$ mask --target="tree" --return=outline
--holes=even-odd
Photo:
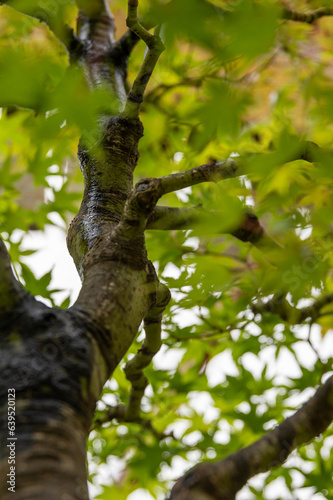
[[[98,475],[95,468],[115,456],[122,458],[125,470],[112,483],[104,484],[100,498],[123,499],[141,486],[159,498],[166,495],[167,471],[183,459],[196,466],[177,480],[169,498],[173,500],[232,500],[252,476],[268,471],[261,484],[250,483],[247,498],[267,498],[268,485],[278,478],[284,483],[283,498],[309,486],[314,498],[331,498],[333,391],[331,336],[332,298],[332,150],[332,3],[200,0],[141,2],[136,1],[75,0],[10,0],[1,2],[1,61],[0,104],[2,108],[0,144],[1,166],[0,315],[1,349],[1,498],[40,499],[87,499],[86,441],[91,461],[91,480]],[[23,232],[41,230],[52,221],[51,212],[57,212],[67,224],[69,213],[76,214],[68,229],[67,245],[83,283],[76,303],[69,309],[69,298],[56,306],[56,290],[50,289],[51,271],[38,280],[24,260],[32,251],[22,248]],[[160,348],[171,364],[163,368],[152,361]],[[284,358],[294,369],[281,376],[275,365]],[[78,158],[84,181],[83,199],[74,154],[79,141]],[[215,362],[219,384],[208,373]],[[182,317],[191,310],[191,323],[185,326]],[[46,203],[41,198],[46,187],[52,193]],[[294,461],[284,461],[295,449]],[[209,415],[197,405],[209,406]],[[116,25],[124,32],[115,37]],[[54,188],[55,175],[62,184]],[[50,306],[36,299],[44,296]]]

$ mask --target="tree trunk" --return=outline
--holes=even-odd
[[[83,282],[82,290],[74,307],[68,310],[51,309],[37,301],[23,290],[13,276],[5,246],[1,245],[2,271],[0,323],[1,369],[1,428],[0,497],[6,500],[15,491],[15,498],[40,500],[45,499],[80,500],[87,499],[86,443],[95,406],[103,386],[132,343],[141,322],[152,305],[156,304],[156,276],[146,254],[143,230],[139,232],[119,228],[126,201],[133,186],[133,173],[138,157],[138,142],[144,132],[138,116],[130,119],[120,115],[115,117],[105,117],[86,134],[79,147],[79,160],[85,183],[84,195],[79,213],[71,225],[68,237],[68,246]],[[125,63],[116,46],[119,66],[104,59],[114,46],[112,15],[104,2],[98,1],[92,12],[83,1],[79,19],[80,43],[88,48],[77,57],[85,67],[88,82],[90,86],[106,85],[121,109],[124,96]]]
[[[78,156],[84,180],[84,193],[81,206],[69,229],[68,247],[82,280],[82,289],[74,306],[67,310],[46,307],[26,292],[14,277],[5,245],[0,239],[0,414],[0,498],[9,500],[13,492],[18,500],[87,500],[86,442],[95,408],[102,389],[132,343],[143,320],[146,338],[137,355],[126,364],[125,373],[132,386],[127,407],[114,408],[114,417],[121,416],[127,421],[139,422],[141,401],[147,383],[143,371],[161,345],[161,315],[170,298],[169,290],[158,281],[153,265],[148,261],[144,235],[147,228],[158,229],[185,228],[189,222],[206,216],[201,208],[185,209],[155,206],[160,197],[167,193],[203,182],[218,181],[241,174],[241,162],[212,163],[161,178],[140,180],[133,189],[133,174],[139,156],[138,145],[143,133],[139,112],[145,89],[159,56],[164,48],[159,36],[150,34],[137,20],[137,0],[129,0],[127,23],[131,30],[117,43],[114,38],[114,21],[106,0],[76,0],[80,9],[77,36],[65,29],[56,34],[68,47],[71,70],[78,71],[83,67],[88,86],[106,90],[115,113],[102,112],[81,139]],[[333,378],[330,378],[311,400],[292,417],[252,445],[215,464],[203,464],[187,474],[176,483],[170,497],[176,500],[234,499],[236,493],[250,477],[283,462],[292,449],[322,432],[333,419],[332,389]],[[228,228],[237,238],[257,244],[274,245],[252,212],[245,212],[241,226]],[[127,96],[126,89],[127,60],[131,50],[140,37],[147,45],[145,60]],[[280,299],[260,306],[285,316],[289,310]],[[309,316],[325,303],[318,300],[314,305],[298,311],[300,320]],[[313,162],[313,145],[300,149],[299,158]]]

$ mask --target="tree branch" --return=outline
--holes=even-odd
[[[140,180],[132,191],[127,201],[119,224],[117,230],[123,237],[130,238],[143,233],[147,225],[148,218],[153,214],[157,202],[164,194],[203,182],[213,181],[217,182],[224,179],[240,175],[239,169],[233,161],[229,161],[224,163],[216,163],[204,165],[182,172],[159,178],[148,178]]]
[[[192,229],[197,224],[202,224],[213,217],[218,220],[222,220],[222,225],[226,227],[221,231],[217,223],[215,226],[215,233],[222,234],[231,234],[242,241],[257,244],[265,235],[264,230],[255,214],[249,211],[245,211],[243,221],[236,227],[228,227],[228,221],[223,220],[223,216],[222,212],[214,211],[207,211],[201,206],[188,208],[184,207],[179,208],[177,207],[157,206],[154,211],[148,219],[146,229],[155,230],[167,230]]]
[[[217,182],[224,179],[241,175],[240,168],[232,159],[224,163],[215,163],[202,165],[193,169],[173,174],[159,178],[149,178],[143,179],[138,182],[127,200],[121,220],[118,226],[117,231],[124,237],[130,238],[143,233],[147,225],[148,218],[153,216],[157,201],[165,194],[197,184],[204,182]],[[173,209],[166,210],[164,206],[160,211],[160,214],[163,209],[171,215]],[[174,211],[176,218],[179,212]],[[157,208],[157,217],[159,212]]]
[[[208,164],[160,178],[150,178],[139,180],[128,199],[120,222],[117,228],[118,234],[125,238],[131,238],[142,235],[145,229],[162,229],[166,230],[188,228],[189,224],[199,222],[211,217],[212,213],[205,211],[201,207],[185,208],[156,207],[156,203],[164,194],[203,182],[216,182],[241,174],[241,167],[232,160],[222,163],[216,163]],[[224,231],[231,234],[243,241],[248,241],[255,244],[259,242],[277,245],[273,240],[266,235],[256,216],[252,212],[247,211],[241,224],[237,227],[231,227]],[[227,222],[223,220],[224,228]],[[221,215],[217,211],[215,215]]]
[[[214,73],[206,75],[196,78],[185,77],[184,79],[172,84],[162,83],[155,87],[147,94],[146,99],[148,101],[155,103],[167,92],[176,88],[183,87],[193,87],[197,88],[202,86],[206,79],[211,78],[216,75],[218,69]]]
[[[191,470],[183,477],[177,481],[171,493],[170,500],[215,500],[219,498],[226,500],[235,500],[235,495],[246,483],[252,477],[259,473],[267,471],[283,463],[291,452],[296,448],[308,442],[325,431],[332,421],[333,417],[333,376],[331,376],[324,385],[319,388],[313,397],[292,416],[288,418],[253,444],[233,454],[221,461],[214,463],[203,463]]]
[[[318,317],[320,313],[320,310],[327,305],[332,303],[333,301],[333,293],[332,293],[325,295],[316,300],[313,304],[300,310],[299,313],[299,322],[305,321],[306,319],[310,317],[312,321],[315,321]]]
[[[136,78],[128,95],[125,110],[124,112],[126,116],[133,117],[138,117],[140,106],[143,100],[143,96],[150,78],[161,54],[165,49],[164,45],[157,32],[153,35],[139,23],[137,10],[138,4],[138,0],[128,0],[128,9],[127,26],[141,39],[146,43],[148,50],[143,63]]]
[[[291,305],[286,299],[286,293],[277,292],[271,300],[264,302],[260,301],[251,305],[251,309],[254,314],[263,314],[265,313],[278,314],[284,322],[286,321],[293,325],[301,323],[310,318],[313,323],[320,315],[320,310],[327,305],[333,303],[333,293],[325,295],[316,300],[312,305],[299,309]]]
[[[294,312],[296,309],[292,306],[289,303],[286,299],[286,293],[281,291],[275,293],[272,299],[265,302],[261,300],[251,304],[250,307],[254,314],[263,314],[267,313],[279,315],[283,321],[290,321],[295,316]]]
[[[222,180],[237,177],[244,174],[244,166],[247,162],[247,158],[235,160],[231,159],[224,162],[216,162],[208,164],[204,164],[191,169],[158,178],[148,178],[140,180],[135,187],[139,190],[143,191],[151,189],[153,185],[158,197],[159,198],[168,193],[173,192],[188,187],[205,182],[219,182]],[[284,161],[293,161],[298,159],[302,159],[309,162],[319,162],[331,159],[333,151],[319,148],[316,144],[309,141],[306,141],[300,145],[300,151]],[[255,155],[250,156],[251,161],[255,161]],[[272,153],[266,156],[274,155],[276,153]]]
[[[156,179],[160,182],[160,191],[162,197],[165,194],[198,184],[205,182],[217,182],[242,175],[242,168],[239,162],[236,163],[233,159],[222,163],[212,163],[199,166],[192,169],[180,172]],[[149,182],[149,179],[139,181],[142,183],[146,181]]]
[[[189,170],[173,174],[160,178],[162,195],[204,182],[218,182],[222,180],[242,175],[241,168],[234,160],[229,160],[222,163],[215,163],[202,165]]]
[[[112,49],[112,52],[116,52],[121,53],[123,57],[127,59],[130,55],[133,49],[141,39],[139,36],[130,29],[128,29],[125,33],[114,45],[114,49]],[[154,25],[149,22],[143,20],[139,23],[147,30],[153,29]],[[112,54],[111,55],[112,58]]]
[[[151,419],[146,418],[142,417],[137,417],[129,418],[125,416],[127,407],[124,405],[118,405],[113,407],[111,406],[106,409],[104,413],[100,418],[96,419],[92,426],[90,430],[96,429],[106,423],[108,423],[115,419],[119,422],[130,423],[136,423],[140,425],[144,430],[151,432],[159,441],[168,437],[173,437],[173,432],[167,434],[160,432],[156,430],[152,423]]]
[[[150,363],[155,355],[159,350],[161,346],[161,331],[162,313],[169,302],[171,297],[169,289],[164,285],[158,282],[156,296],[156,303],[149,311],[144,320],[144,327],[146,336],[143,345],[134,357],[125,365],[125,374],[127,379],[131,382],[132,386],[130,393],[128,404],[125,411],[125,418],[132,420],[138,418],[140,413],[141,403],[148,381],[143,371]]]
[[[285,8],[282,13],[282,18],[288,20],[307,23],[311,24],[320,18],[326,16],[333,16],[333,7],[324,7],[318,9],[311,12],[306,13],[295,11]]]

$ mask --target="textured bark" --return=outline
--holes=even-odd
[[[61,494],[68,494],[75,498],[87,498],[85,457],[86,441],[95,403],[103,382],[94,366],[100,358],[98,347],[87,324],[81,323],[71,311],[52,310],[26,294],[19,304],[0,318],[1,346],[0,368],[2,376],[0,387],[1,404],[0,409],[1,440],[0,453],[0,498],[10,498],[12,492],[8,491],[9,452],[8,443],[14,443],[15,447],[16,494],[15,498],[23,499],[34,498],[38,499],[61,498]],[[15,391],[15,403],[16,411],[14,436],[9,432],[7,410],[8,390]],[[80,497],[76,491],[80,491]]]
[[[119,114],[115,116],[104,116],[81,141],[78,154],[85,188],[81,207],[69,230],[68,246],[82,279],[82,289],[75,305],[69,310],[51,309],[40,303],[24,291],[13,276],[5,246],[0,243],[0,346],[1,350],[0,363],[2,378],[0,385],[0,424],[1,428],[0,487],[0,498],[10,498],[7,480],[9,471],[7,442],[14,443],[16,455],[15,471],[16,479],[15,498],[40,500],[53,499],[87,500],[86,442],[96,404],[103,386],[132,343],[141,322],[156,301],[158,287],[155,273],[147,258],[144,239],[144,229],[134,236],[118,229],[126,202],[133,186],[133,173],[138,157],[138,143],[144,132],[137,116],[130,119]],[[90,87],[106,87],[120,112],[124,106],[126,69],[129,45],[115,43],[113,17],[104,0],[92,3],[81,0],[79,4],[80,10],[78,29],[80,51],[71,62],[83,66]],[[15,389],[16,419],[15,436],[10,436],[7,425],[8,389]],[[88,141],[93,133],[94,141]]]
[[[128,26],[135,32],[129,32],[116,43],[114,20],[106,0],[76,0],[80,10],[77,35],[66,28],[55,33],[68,49],[71,65],[83,66],[89,87],[106,89],[116,112],[96,117],[96,122],[80,141],[78,156],[84,180],[84,193],[81,206],[69,229],[68,246],[82,280],[82,288],[76,303],[68,310],[52,309],[40,303],[27,293],[14,277],[5,246],[0,239],[0,367],[2,375],[0,385],[0,498],[10,500],[12,493],[8,489],[9,458],[10,447],[15,448],[15,498],[22,500],[87,500],[86,442],[94,410],[103,386],[121,360],[133,341],[140,325],[144,321],[146,339],[141,350],[126,366],[126,375],[132,386],[128,405],[109,412],[110,418],[120,417],[125,421],[135,421],[152,428],[151,423],[140,416],[140,406],[146,385],[143,370],[151,361],[161,344],[161,315],[170,298],[169,290],[159,283],[153,266],[147,259],[144,235],[146,228],[187,228],[202,216],[202,208],[183,209],[155,206],[164,194],[203,182],[216,182],[242,174],[241,160],[209,164],[161,178],[141,180],[133,189],[133,173],[139,157],[138,145],[144,131],[139,118],[140,105],[151,74],[164,47],[159,37],[151,34],[139,23],[137,15],[137,0],[129,0]],[[331,422],[333,414],[332,377],[303,408],[257,442],[220,462],[201,465],[184,476],[173,489],[172,498],[176,500],[192,500],[235,499],[235,494],[250,477],[283,462],[291,450],[322,432]],[[239,227],[229,229],[239,239],[261,245],[267,239],[255,214],[246,213]],[[126,91],[127,62],[130,52],[140,37],[149,48],[142,66],[128,95]],[[314,143],[302,143],[297,156],[311,162],[320,162],[323,156],[332,155],[331,151],[321,151]],[[15,394],[16,416],[14,437],[8,426],[8,393]],[[316,314],[326,299],[302,311],[307,315]],[[301,20],[298,14],[286,12],[287,19]],[[42,20],[52,28],[52,18],[45,16]],[[315,21],[311,16],[305,22]]]

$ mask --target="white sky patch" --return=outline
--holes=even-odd
[[[44,191],[44,203],[51,203],[55,201],[55,197],[54,192],[52,188],[45,188]]]
[[[180,277],[181,273],[181,269],[175,265],[171,262],[169,262],[165,267],[163,273],[163,277],[168,278],[166,277],[171,277],[177,279]]]
[[[300,471],[296,470],[292,470],[291,469],[290,474],[292,478],[292,484],[294,488],[298,488],[302,487],[305,481],[305,477],[304,476]]]
[[[246,196],[245,198],[244,196],[244,201],[246,206],[250,207],[254,207],[255,205],[255,201],[253,197],[251,196]]]
[[[141,488],[139,488],[130,494],[127,498],[127,500],[155,500],[153,496],[145,489]]]
[[[297,304],[297,308],[301,309],[309,306],[313,304],[315,300],[314,298],[303,298],[299,300]]]
[[[186,351],[185,349],[171,349],[164,345],[163,344],[158,353],[154,356],[153,361],[154,366],[158,369],[163,370],[172,370],[170,371],[176,370],[180,362]]]
[[[182,440],[187,446],[196,446],[202,439],[202,433],[196,430],[184,436]],[[188,455],[190,454],[186,454],[189,459]],[[200,456],[200,451],[199,454]],[[199,456],[198,459],[200,458]]]
[[[202,320],[198,317],[201,315],[207,315],[207,309],[204,307],[195,306],[191,309],[179,309],[173,312],[172,316],[174,322],[178,324],[180,328],[184,328],[190,326],[197,325],[202,323]]]
[[[189,402],[189,406],[195,410],[199,415],[204,415],[204,419],[205,423],[211,422],[219,417],[220,411],[214,407],[214,402],[211,396],[208,392],[204,391],[198,392],[200,391],[192,391],[188,394]]]
[[[283,499],[287,500],[292,500],[292,497],[286,485],[284,478],[281,477],[276,479],[270,483],[265,487],[265,498],[267,498],[267,500],[275,500],[282,497]]]
[[[233,360],[230,349],[226,349],[226,350],[219,354],[213,357],[208,363],[205,371],[208,381],[208,386],[213,387],[222,383],[226,380],[226,375],[234,376],[238,376],[238,370],[236,365]]]
[[[297,359],[301,366],[303,366],[307,368],[308,369],[313,369],[315,364],[317,360],[317,358],[316,354],[308,342],[304,341],[300,341],[293,344],[293,347],[296,353]]]
[[[242,175],[244,176],[240,176],[239,179],[243,186],[250,190],[252,189],[252,184],[251,182],[246,175]]]
[[[189,200],[189,195],[192,194],[192,189],[191,187],[187,187],[175,192],[177,196],[178,198],[178,199],[184,203],[187,203]]]
[[[301,240],[305,240],[309,238],[311,236],[313,228],[310,224],[309,226],[308,226],[304,228],[299,227],[295,229],[296,234]]]
[[[15,229],[12,233],[11,236],[11,240],[13,243],[17,243],[24,237],[25,233],[25,232],[19,229]]]
[[[47,169],[48,173],[53,174],[59,173],[60,169],[59,165],[55,164],[53,165],[52,165]]]
[[[199,238],[195,237],[190,237],[185,241],[186,246],[192,247],[194,249],[192,250],[197,250],[199,246],[200,242]]]
[[[50,187],[46,187],[44,190],[44,203],[48,203],[53,202],[55,201],[55,197],[54,192],[56,192],[60,190],[63,185],[65,181],[64,177],[60,175],[49,175],[51,176],[46,176],[46,179]]]
[[[178,419],[180,420],[178,420],[166,427],[165,432],[168,433],[173,432],[174,435],[176,439],[181,439],[181,438],[186,431],[191,425],[190,421],[188,420]],[[176,414],[180,413],[181,408],[180,406]],[[190,416],[188,413],[188,407],[186,407],[187,412],[186,416]]]
[[[263,486],[266,477],[267,477],[268,473],[264,473],[258,475],[254,477],[249,480],[249,484],[253,487],[259,490],[261,490]],[[251,492],[247,486],[244,486],[237,494],[237,500],[253,500],[256,498],[255,497],[252,492]]]
[[[230,434],[224,431],[220,430],[214,434],[213,440],[216,444],[225,445],[229,443],[230,441]]]
[[[103,395],[103,402],[110,406],[113,406],[117,405],[117,399],[115,395],[111,393],[108,393]]]
[[[242,364],[245,369],[252,373],[254,377],[258,380],[261,378],[261,375],[264,368],[265,364],[264,360],[258,358],[257,356],[250,352],[246,352],[241,358]],[[270,353],[273,354],[273,352]]]
[[[245,366],[255,377],[260,378],[264,366],[267,365],[267,377],[270,378],[282,373],[285,377],[294,378],[298,378],[302,376],[302,373],[294,357],[286,347],[281,347],[277,360],[274,359],[276,348],[275,346],[268,346],[260,352],[258,358],[252,353],[248,353],[241,358],[244,360],[244,356],[247,357]]]
[[[321,449],[321,456],[324,460],[328,460],[333,449],[333,436],[330,436],[325,439],[325,443],[323,447]]]
[[[333,371],[330,371],[328,372],[324,374],[323,374],[321,382],[324,384],[328,379],[329,377],[333,375]]]
[[[66,245],[65,232],[57,226],[46,225],[45,232],[37,231],[30,231],[23,237],[22,249],[39,249],[36,253],[30,256],[22,257],[22,261],[34,270],[36,277],[39,278],[48,272],[53,268],[52,281],[51,279],[50,288],[55,289],[63,289],[64,291],[56,295],[55,300],[59,304],[71,293],[72,298],[71,303],[75,301],[81,288],[81,282],[72,259],[67,249]]]
[[[249,194],[248,196],[238,196],[239,199],[244,202],[246,206],[255,206],[255,201],[252,195]],[[247,190],[251,191],[252,189],[252,185],[251,181],[246,177],[248,176],[240,176],[239,179],[241,183]]]
[[[243,401],[243,402],[239,404],[234,408],[236,409],[240,412],[244,414],[249,414],[251,410],[251,408],[248,402],[247,401]]]
[[[182,160],[184,156],[184,153],[182,152],[176,152],[173,157],[173,159],[174,163],[179,164]]]
[[[59,191],[65,183],[66,179],[64,176],[60,175],[48,175],[50,176],[46,176],[46,180],[51,188],[55,190],[55,191]]]
[[[159,477],[164,480],[175,480],[179,477],[183,475],[187,470],[196,464],[196,461],[194,462],[186,460],[179,456],[172,457],[171,467],[167,465],[162,466],[161,471]]]
[[[53,223],[54,226],[57,226],[65,231],[66,231],[66,225],[62,218],[60,216],[58,212],[49,212],[48,216],[47,216],[49,220]],[[65,240],[65,245],[66,243],[66,235],[64,231],[63,233]]]
[[[310,339],[313,346],[316,350],[320,356],[322,361],[324,362],[331,357],[333,357],[333,330],[327,331],[323,337],[321,333],[321,328],[318,324],[314,324],[311,328],[311,334]],[[296,339],[305,340],[308,344],[309,332],[309,325],[294,326],[292,330],[294,332]],[[306,352],[309,352],[308,349],[303,353],[298,351],[297,355],[301,356],[302,363],[306,366],[308,366],[303,363],[307,363],[311,362],[306,359]]]

